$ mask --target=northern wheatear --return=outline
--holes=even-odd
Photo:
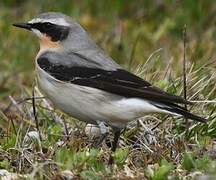
[[[177,104],[191,104],[180,96],[172,95],[158,88],[153,86],[148,82],[125,70],[101,50],[92,40],[84,29],[76,22],[69,17],[61,13],[48,12],[40,15],[26,23],[18,23],[13,25],[25,29],[32,31],[39,37],[40,43],[40,50],[36,57],[36,70],[39,85],[42,91],[53,103],[57,107],[66,113],[82,121],[93,124],[97,124],[100,128],[102,135],[98,142],[99,145],[107,135],[107,125],[111,126],[114,132],[114,140],[112,150],[115,151],[121,130],[126,126],[128,122],[141,117],[147,113],[156,112],[178,115],[201,122],[206,122],[206,120],[189,112],[184,108]]]

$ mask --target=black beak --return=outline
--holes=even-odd
[[[26,29],[29,30],[31,30],[31,24],[27,23],[17,23],[13,24],[13,26]]]

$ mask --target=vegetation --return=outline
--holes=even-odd
[[[139,0],[135,1],[113,0],[108,1],[82,0],[51,0],[46,1],[40,0],[31,1],[17,0],[0,1],[0,137],[0,177],[6,174],[17,178],[30,179],[59,179],[65,177],[69,177],[85,179],[131,179],[129,178],[158,180],[169,179],[191,179],[208,176],[213,179],[216,175],[216,98],[216,75],[215,71],[216,65],[215,57],[216,43],[216,3],[211,0],[163,0]],[[34,112],[32,104],[32,91],[35,80],[34,71],[34,58],[38,50],[37,38],[24,31],[13,28],[11,23],[26,21],[40,13],[49,11],[60,11],[72,17],[81,23],[92,36],[95,41],[103,48],[119,63],[134,73],[171,93],[183,96],[183,58],[184,52],[182,31],[185,24],[187,32],[186,45],[186,55],[187,99],[197,102],[192,106],[187,108],[194,113],[208,118],[208,124],[202,124],[190,121],[186,124],[183,118],[158,114],[150,114],[129,124],[127,129],[122,134],[118,149],[114,155],[115,162],[113,167],[108,166],[108,158],[110,154],[110,141],[105,142],[102,147],[97,149],[93,148],[94,137],[90,133],[86,133],[85,123],[76,120],[57,110],[54,110],[47,99],[35,98],[36,108],[36,115],[41,137],[41,141],[36,126]],[[41,97],[40,92],[35,87],[35,97]],[[111,134],[109,139],[113,139]]]

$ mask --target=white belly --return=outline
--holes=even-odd
[[[147,101],[137,98],[127,98],[117,95],[112,94],[104,91],[89,87],[76,85],[70,83],[66,83],[55,79],[43,70],[37,67],[38,79],[39,85],[41,89],[45,94],[53,103],[56,107],[60,109],[66,113],[80,120],[90,123],[96,123],[96,121],[103,121],[112,126],[121,128],[126,126],[126,124],[130,121],[143,116],[145,113],[156,112],[162,112],[156,107],[151,104]]]

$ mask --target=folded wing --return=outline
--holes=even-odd
[[[77,52],[69,56],[63,56],[58,54],[54,55],[51,55],[48,53],[42,55],[37,59],[37,63],[39,67],[56,79],[65,82],[98,89],[115,94],[125,97],[134,98],[140,98],[148,101],[158,108],[163,109],[174,114],[185,116],[187,118],[193,119],[202,122],[206,122],[206,119],[192,114],[178,104],[190,104],[190,102],[186,100],[179,96],[172,95],[158,88],[153,86],[148,82],[133,74],[123,69],[118,66],[107,64],[114,69],[108,70],[100,63],[95,63],[94,61],[88,60],[88,57],[81,55],[77,56]],[[75,59],[73,62],[73,57]]]
[[[96,88],[112,93],[120,95],[126,97],[136,97],[158,102],[165,103],[163,102],[186,104],[191,103],[179,96],[172,95],[158,88],[153,86],[148,82],[142,79],[123,69],[119,68],[115,70],[106,70],[98,68],[87,67],[83,66],[73,65],[62,64],[60,60],[54,60],[49,57],[45,56],[41,56],[37,61],[39,66],[48,73],[57,79],[66,82],[74,83],[74,84]],[[55,55],[51,57],[56,57]]]

